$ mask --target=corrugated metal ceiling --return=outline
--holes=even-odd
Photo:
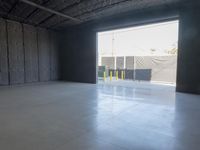
[[[29,0],[47,8],[49,8],[67,15],[80,19],[84,22],[114,15],[129,11],[137,10],[146,9],[153,7],[161,6],[165,6],[169,7],[179,2],[179,0]],[[0,0],[0,17],[7,18],[13,20],[38,26],[55,29],[59,29],[59,28],[71,25],[76,24],[76,23],[68,19],[50,13],[21,2],[20,0]]]

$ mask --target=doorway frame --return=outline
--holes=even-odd
[[[123,26],[123,24],[112,26],[106,26],[102,28],[97,29],[95,30],[96,42],[96,48],[95,46],[96,50],[96,84],[98,84],[98,65],[99,59],[98,61],[99,56],[98,51],[99,53],[98,48],[98,43],[99,45],[98,39],[98,33],[103,32],[115,30],[118,30],[128,28],[132,28],[141,26],[150,25],[154,24],[161,23],[169,22],[178,21],[178,51],[179,51],[180,31],[179,33],[180,29],[180,19],[179,15],[173,15],[169,17],[165,17],[161,19],[155,18],[152,20],[147,20],[149,19],[145,20],[145,19],[141,22],[133,22],[129,24],[124,24]],[[177,54],[177,60],[176,77],[175,76],[176,80],[175,86],[177,83],[177,74],[178,66],[179,52]]]

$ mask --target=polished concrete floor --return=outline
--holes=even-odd
[[[21,86],[5,87],[0,87],[0,150],[196,150],[200,149],[200,96],[196,95],[183,94],[174,92],[174,86],[162,85],[143,83],[134,83],[121,85],[108,83],[108,84],[101,83],[97,85],[74,83],[52,82],[48,83]]]

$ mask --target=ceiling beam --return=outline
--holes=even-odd
[[[9,10],[7,14],[10,14],[14,9],[17,5],[19,1],[20,0],[17,0],[12,6],[10,10]]]
[[[64,10],[69,9],[73,7],[78,5],[79,3],[80,5],[80,2],[76,2],[72,4],[65,7],[58,11],[61,12]],[[46,22],[55,16],[53,15],[55,14],[53,14],[49,16],[45,18],[45,19],[38,23],[40,25]]]
[[[28,19],[38,11],[38,8],[36,8],[28,14],[24,19]],[[44,2],[40,5],[44,5],[47,4],[50,0],[48,0]]]
[[[37,4],[28,0],[19,0],[22,2],[35,7],[48,12],[56,15],[59,16],[69,19],[75,22],[81,22],[81,20],[67,15],[59,12],[45,7]]]
[[[121,5],[119,4],[129,2],[132,0],[122,0],[117,2],[111,3],[108,4],[108,5],[101,7],[95,8],[89,11],[85,10],[87,11],[83,12],[80,14],[75,15],[75,17],[81,17],[85,15],[86,14],[94,13],[94,14],[98,12],[102,11],[108,8],[115,7],[117,5]],[[69,22],[68,21],[66,18],[65,20],[63,20],[59,22],[52,25],[50,25],[50,28],[56,27],[58,25],[65,22]],[[85,23],[85,20],[84,21]]]

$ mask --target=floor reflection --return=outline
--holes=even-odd
[[[0,91],[0,149],[5,150],[12,150],[10,149],[20,150],[24,149],[29,150],[64,150],[68,149],[79,150],[96,150],[98,149],[121,150],[198,150],[200,146],[200,118],[200,96],[187,94],[175,93],[175,87],[166,85],[144,84],[133,83],[124,85],[108,84],[100,84],[96,85],[76,83],[55,82],[50,84],[22,86],[23,87],[12,87],[12,91],[6,88]]]

